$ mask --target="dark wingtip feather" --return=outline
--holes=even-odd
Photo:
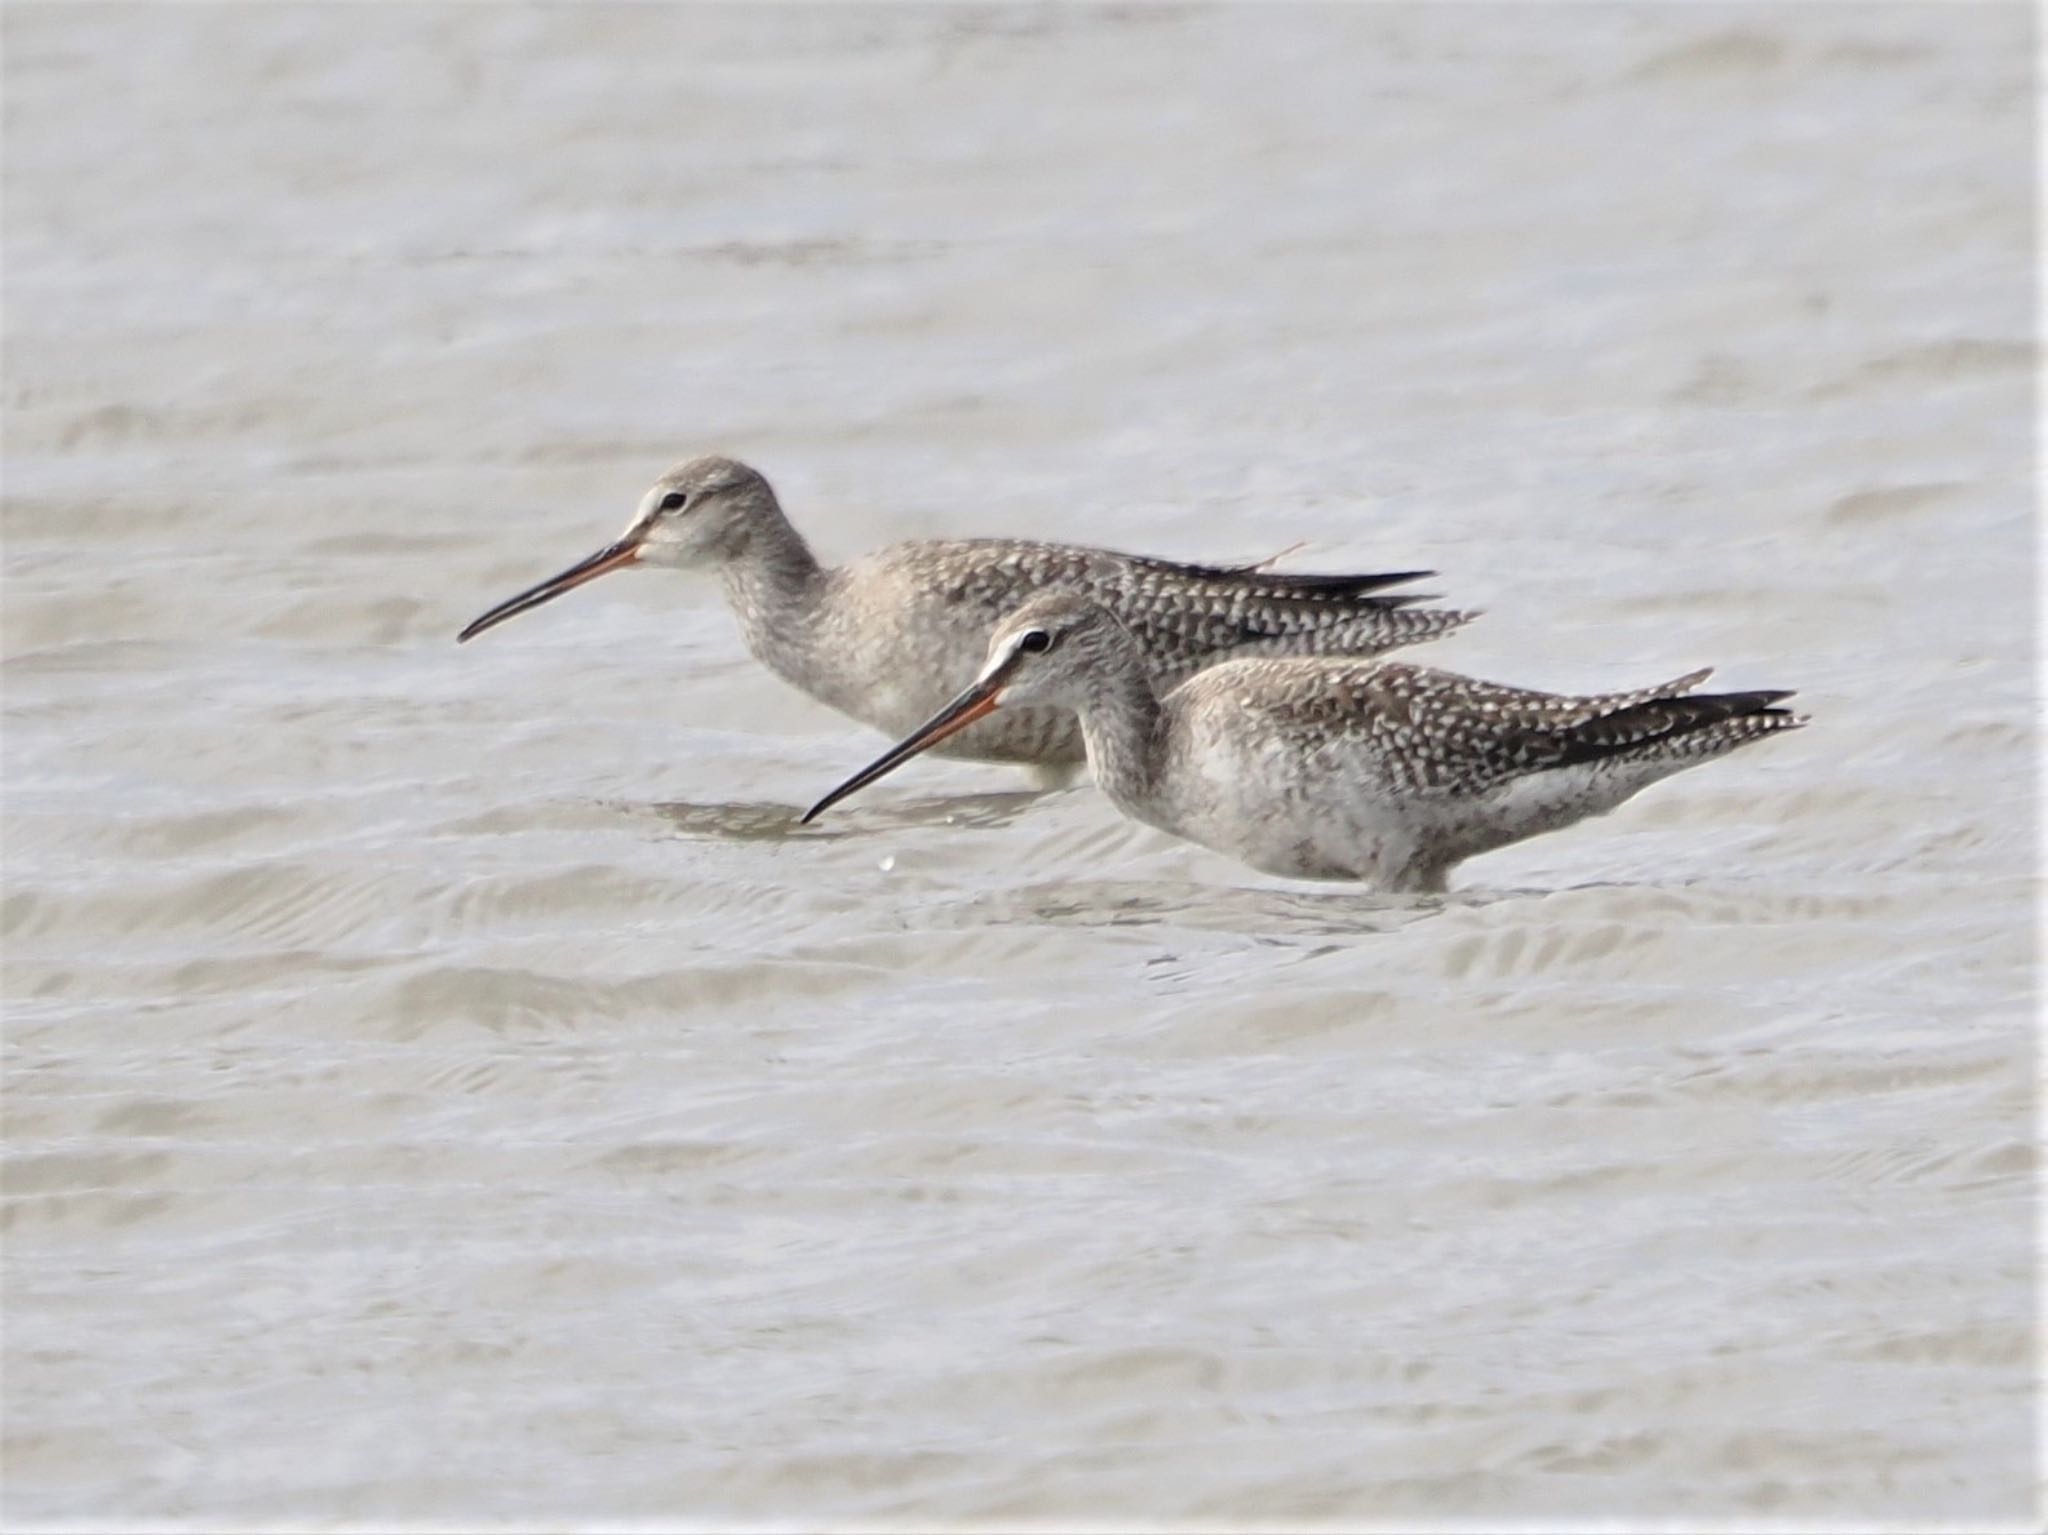
[[[1229,566],[1184,563],[1143,556],[1123,556],[1139,565],[1172,573],[1194,580],[1243,583],[1273,594],[1338,598],[1371,592],[1393,585],[1436,576],[1437,572],[1430,570],[1366,573],[1273,572],[1260,563]]]
[[[1339,595],[1372,591],[1417,580],[1434,578],[1438,573],[1432,569],[1395,572],[1361,574],[1246,572],[1258,583],[1289,591],[1328,593]]]
[[[1715,706],[1718,718],[1729,719],[1754,714],[1789,711],[1775,710],[1771,707],[1784,699],[1794,696],[1793,690],[1755,690],[1744,692],[1702,695],[1681,700],[1686,703]]]
[[[1633,751],[1743,719],[1783,720],[1795,726],[1806,721],[1775,705],[1794,694],[1791,690],[1757,690],[1733,693],[1663,697],[1644,701],[1583,722],[1566,733],[1559,743],[1563,750],[1555,766],[1588,762]]]

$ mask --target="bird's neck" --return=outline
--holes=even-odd
[[[1158,782],[1165,734],[1164,708],[1142,666],[1133,658],[1131,664],[1109,673],[1098,682],[1096,693],[1079,712],[1085,745],[1093,777],[1104,793],[1128,810],[1148,803]]]
[[[745,541],[722,562],[721,574],[728,601],[738,620],[748,649],[762,662],[785,676],[801,664],[827,577],[804,539],[775,507],[749,518]]]

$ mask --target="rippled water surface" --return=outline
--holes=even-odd
[[[5,1513],[12,1524],[964,1523],[2022,1520],[2033,1498],[2030,25],[2019,7],[139,8],[10,5],[5,14]],[[716,447],[755,461],[830,555],[913,536],[1030,531],[1176,555],[1441,571],[1441,590],[1488,617],[1423,658],[1539,687],[1624,687],[1713,663],[1730,686],[1795,686],[1816,724],[1661,785],[1609,819],[1475,861],[1436,903],[1276,882],[1124,822],[1087,786],[1034,800],[1013,772],[927,761],[804,830],[793,815],[879,744],[749,663],[713,584],[666,572],[614,577],[457,650],[463,620],[609,538],[668,460]]]

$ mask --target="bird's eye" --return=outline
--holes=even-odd
[[[1025,633],[1018,642],[1018,649],[1023,652],[1035,654],[1046,652],[1051,646],[1051,636],[1043,629],[1033,629]]]
[[[671,491],[663,497],[659,505],[659,510],[663,512],[673,512],[681,509],[687,504],[688,496],[686,492],[678,491]]]

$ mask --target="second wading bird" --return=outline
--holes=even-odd
[[[1050,594],[1027,603],[996,629],[974,682],[892,750],[818,801],[804,821],[973,724],[1017,706],[1076,710],[1096,783],[1125,815],[1280,876],[1367,881],[1389,892],[1440,892],[1461,860],[1613,809],[1656,780],[1806,721],[1778,705],[1786,691],[1692,694],[1708,670],[1635,691],[1587,696],[1552,695],[1397,663],[1328,658],[1223,661],[1163,694],[1154,686],[1137,640],[1113,614],[1086,599]]]
[[[1475,614],[1410,606],[1419,598],[1381,590],[1432,573],[1298,574],[1178,563],[1080,546],[996,538],[901,543],[834,569],[820,564],[759,472],[729,458],[704,457],[681,464],[655,482],[623,535],[590,557],[492,608],[460,631],[462,642],[609,571],[640,565],[716,569],[749,651],[783,679],[839,711],[894,736],[907,731],[968,682],[991,627],[1031,595],[1050,589],[1078,593],[1104,605],[1126,625],[1142,672],[1164,690],[1224,656],[1370,655],[1442,636]],[[1069,708],[1015,707],[944,740],[942,755],[1033,766],[1047,782],[1060,782],[1086,760],[1081,732]]]

